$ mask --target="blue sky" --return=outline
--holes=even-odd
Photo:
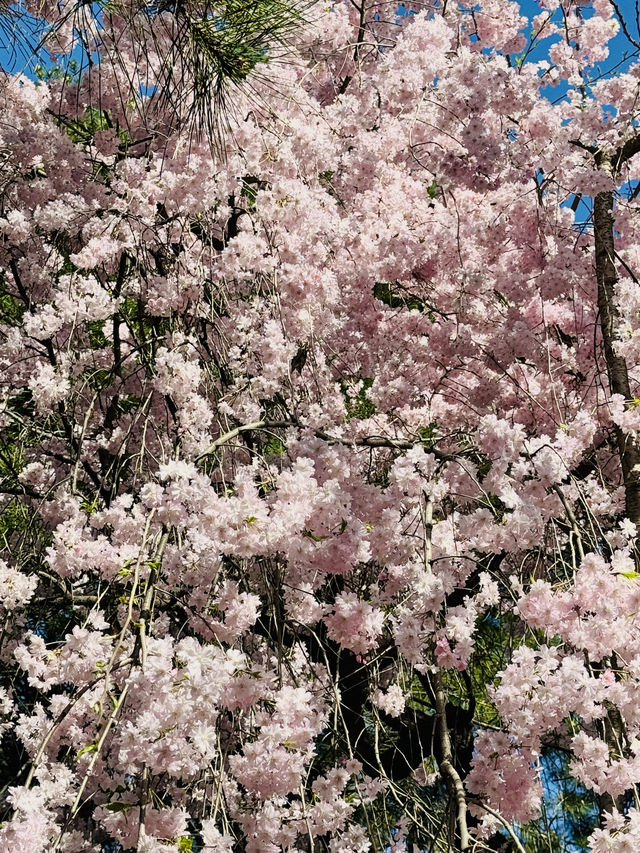
[[[28,73],[29,64],[26,55],[17,48],[20,39],[12,33],[12,23],[5,19],[4,25],[0,30],[0,67],[10,71]],[[628,58],[625,62],[624,56],[629,47],[627,40],[621,30],[612,44],[612,55],[606,67],[616,65],[622,70],[628,63]],[[635,0],[616,0],[617,5],[621,12],[629,23],[629,27],[632,36],[640,41],[636,16]],[[530,19],[540,12],[540,7],[535,0],[512,0],[518,2],[523,13]],[[530,58],[543,59],[552,41],[547,39],[539,46]],[[399,3],[399,12],[406,14],[404,5]],[[589,15],[588,5],[585,9],[585,14]],[[411,4],[407,1],[406,6],[410,8]]]

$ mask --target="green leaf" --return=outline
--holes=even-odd
[[[247,200],[247,206],[249,210],[254,209],[258,191],[258,186],[253,182],[246,178],[243,178],[242,183],[241,196]]]
[[[427,313],[428,309],[423,300],[413,294],[397,283],[383,282],[375,282],[373,290],[373,295],[382,302],[392,308],[405,308],[409,310],[415,310]]]
[[[341,381],[340,386],[345,402],[347,420],[355,419],[365,419],[371,417],[375,412],[375,406],[369,398],[366,393],[373,384],[373,379],[369,378],[364,378],[360,389],[356,395],[352,396],[349,392],[348,384],[344,381]]]
[[[280,456],[286,453],[286,446],[280,438],[272,435],[266,443],[263,450],[265,456],[269,455]]]
[[[102,369],[90,370],[85,371],[85,375],[88,386],[97,391],[102,390],[108,386],[112,380],[113,376],[111,370]]]
[[[428,448],[433,447],[437,439],[438,429],[436,422],[432,422],[431,424],[418,430],[422,443]]]
[[[312,531],[305,529],[303,532],[303,536],[310,539],[315,542],[320,542],[325,540],[329,537],[326,535],[315,535]]]
[[[105,321],[101,320],[99,321],[88,321],[86,325],[90,346],[92,350],[104,348],[108,343],[103,330]]]
[[[83,747],[77,751],[76,755],[76,759],[78,759],[82,756],[86,754],[97,752],[98,748],[97,743],[92,743]]]
[[[131,807],[131,803],[115,802],[111,802],[105,805],[105,807],[108,811],[117,813],[129,810]]]
[[[80,507],[82,511],[89,515],[94,515],[98,510],[98,501],[97,497],[90,501],[86,500],[81,502]]]
[[[0,286],[0,320],[5,324],[11,326],[19,326],[26,309],[25,305]]]

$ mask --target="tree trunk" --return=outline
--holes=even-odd
[[[593,217],[594,227],[596,273],[598,291],[598,305],[607,371],[611,393],[623,395],[626,408],[632,403],[633,397],[630,388],[626,360],[615,353],[614,343],[619,314],[615,299],[615,288],[618,278],[615,264],[614,225],[612,212],[614,199],[612,191],[598,193],[595,197]],[[616,425],[615,432],[621,463],[625,493],[625,509],[627,517],[636,524],[640,524],[640,450],[635,432],[626,432]],[[608,160],[602,164],[602,170],[612,174],[612,166]]]

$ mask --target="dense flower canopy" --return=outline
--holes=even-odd
[[[637,198],[639,66],[634,58],[614,75],[605,73],[609,42],[625,24],[610,1],[544,3],[531,23],[511,0],[407,6],[337,2],[311,10],[287,59],[237,94],[224,152],[180,135],[139,97],[121,98],[137,60],[133,34],[124,24],[118,34],[122,62],[100,69],[101,106],[87,108],[96,77],[35,83],[23,76],[6,76],[0,94],[0,475],[1,732],[2,852],[115,850],[274,853],[424,849],[518,849],[518,827],[541,815],[543,756],[558,749],[594,813],[591,850],[637,850],[640,834],[635,785],[640,781],[640,593],[636,536],[640,515],[640,288],[640,223]],[[532,48],[549,37],[544,61]]]

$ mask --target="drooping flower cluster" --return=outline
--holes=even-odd
[[[102,112],[73,113],[92,83],[6,77],[0,96],[0,534],[0,661],[0,765],[6,779],[0,829],[0,851],[194,850],[301,853],[320,846],[335,853],[434,846],[443,827],[454,826],[462,850],[472,834],[499,850],[498,826],[536,819],[543,795],[543,757],[558,746],[571,754],[567,767],[604,816],[592,836],[593,850],[623,849],[639,832],[629,793],[640,780],[640,671],[637,527],[640,521],[638,426],[637,281],[640,244],[634,172],[640,152],[636,99],[640,65],[592,81],[585,69],[605,60],[620,23],[609,4],[542,3],[528,44],[529,23],[512,0],[485,0],[470,12],[458,4],[424,4],[402,16],[393,3],[317,7],[299,33],[289,63],[256,80],[252,97],[240,91],[224,157],[167,129],[160,116],[120,98],[136,55],[133,34],[121,31],[124,64],[101,69]],[[546,60],[529,60],[540,38],[554,37]]]

